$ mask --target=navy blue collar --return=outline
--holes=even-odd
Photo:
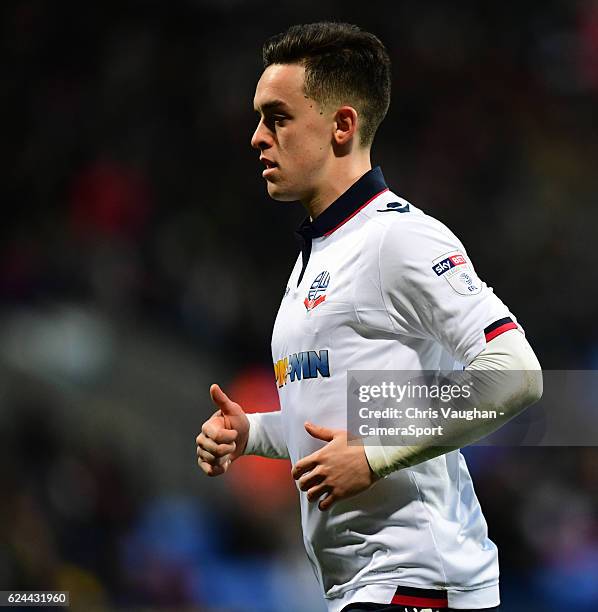
[[[301,244],[302,262],[302,268],[298,277],[297,286],[301,283],[311,254],[312,239],[330,235],[353,217],[376,197],[388,189],[381,169],[377,166],[366,173],[335,201],[320,214],[317,218],[312,221],[307,217],[296,231],[296,235]]]
[[[302,240],[309,240],[331,234],[345,223],[376,197],[388,189],[380,167],[376,166],[365,174],[316,218],[311,222],[308,216],[298,228],[296,232]]]

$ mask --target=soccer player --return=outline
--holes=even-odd
[[[264,43],[264,68],[253,101],[260,120],[251,141],[265,167],[263,174],[269,195],[277,201],[300,201],[309,215],[298,230],[302,248],[290,276],[274,326],[271,346],[281,406],[280,412],[248,414],[215,384],[209,390],[217,409],[196,438],[199,467],[209,476],[222,475],[243,453],[291,459],[300,497],[305,547],[330,612],[377,610],[495,610],[499,604],[497,549],[490,540],[463,456],[457,449],[488,434],[542,395],[540,366],[513,314],[477,275],[462,244],[448,228],[389,190],[380,168],[371,168],[370,151],[376,130],[386,114],[390,100],[390,60],[380,39],[347,23],[320,23],[294,26]],[[459,421],[440,440],[434,435],[413,446],[386,446],[348,443],[346,386],[347,370],[451,370],[458,362],[468,372],[485,370],[522,372],[507,385],[499,378],[478,391],[485,404],[505,414],[502,419]]]

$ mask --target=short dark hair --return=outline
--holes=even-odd
[[[376,131],[386,114],[390,103],[391,81],[391,62],[385,47],[375,35],[361,30],[358,26],[345,23],[329,22],[320,22],[293,26],[286,31],[269,38],[263,46],[264,69],[273,64],[301,64],[305,66],[305,94],[324,106],[331,104],[349,104],[356,109],[361,119],[360,142],[362,146],[371,145]]]

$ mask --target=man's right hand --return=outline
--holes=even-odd
[[[240,405],[230,400],[217,384],[213,384],[210,388],[210,393],[212,400],[218,409],[203,425],[200,435],[196,436],[198,465],[207,476],[217,476],[226,472],[233,461],[243,454],[247,443],[249,428],[249,421]]]

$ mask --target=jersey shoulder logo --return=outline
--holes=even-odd
[[[438,277],[443,277],[456,292],[461,295],[475,295],[480,293],[482,289],[482,285],[473,268],[461,251],[453,251],[433,260],[433,264],[432,269]]]
[[[450,270],[460,265],[464,265],[467,263],[465,258],[459,251],[447,257],[439,258],[442,260],[434,260],[434,264],[433,269],[437,276],[441,276]]]
[[[316,277],[312,283],[308,292],[307,296],[304,301],[305,306],[307,311],[310,311],[326,300],[326,291],[328,287],[330,279],[330,275],[328,271],[321,271]]]
[[[387,209],[377,209],[377,212],[389,212],[406,213],[410,211],[409,203],[405,202],[403,203],[395,202],[391,202],[386,204]]]

